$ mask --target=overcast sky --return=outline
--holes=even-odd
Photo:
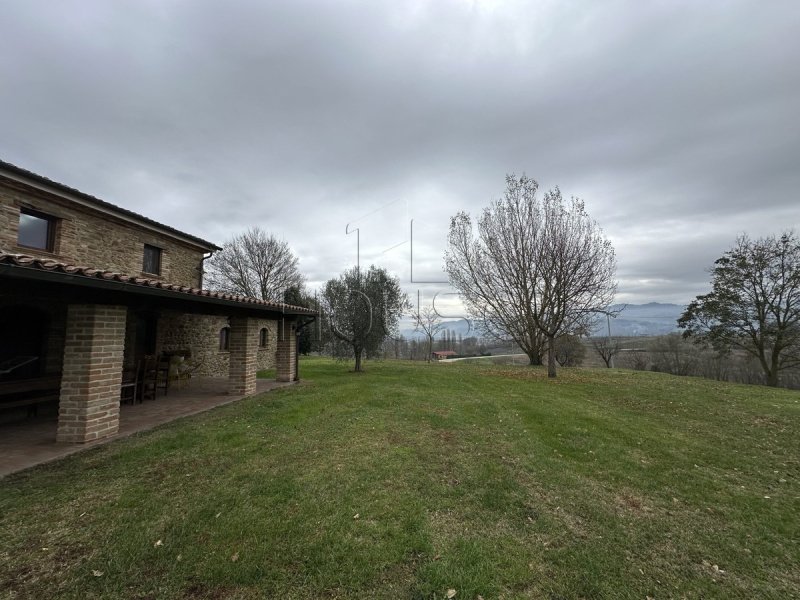
[[[758,237],[800,226],[800,1],[649,2],[349,1],[5,0],[0,21],[0,155],[2,159],[216,243],[257,224],[290,242],[312,287],[356,263],[356,234],[346,236],[346,225],[360,228],[361,264],[375,263],[393,270],[413,295],[448,291],[446,285],[411,283],[409,263],[409,221],[414,218],[414,280],[439,280],[449,217],[462,209],[474,214],[502,195],[506,173],[528,173],[545,189],[558,185],[565,196],[580,196],[617,250],[620,302],[686,302],[708,289],[708,269],[742,231]]]

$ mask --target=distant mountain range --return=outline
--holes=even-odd
[[[621,310],[620,314],[615,318],[610,319],[611,331],[611,336],[643,336],[667,334],[678,330],[676,322],[686,308],[681,305],[654,302],[640,305],[613,305],[610,311]],[[603,317],[591,334],[596,335],[607,335],[608,327],[607,320]]]
[[[611,306],[610,311],[622,310],[616,318],[610,319],[611,336],[643,336],[662,335],[677,331],[677,321],[686,307],[681,305],[654,302],[640,305],[631,304]],[[475,336],[481,336],[476,331],[474,323],[470,323],[465,319],[446,321],[446,328],[464,337]],[[405,318],[400,324],[400,332],[407,338],[419,338],[425,336],[414,331],[413,324]],[[598,322],[597,327],[592,331],[592,335],[607,335],[608,329],[607,320],[603,316]]]

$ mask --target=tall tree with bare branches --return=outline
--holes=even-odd
[[[285,240],[281,240],[257,227],[253,227],[242,234],[235,236],[226,242],[222,251],[217,252],[209,261],[208,284],[210,288],[274,302],[282,302],[284,292],[288,289],[294,287],[302,288],[305,280],[298,267],[298,260]]]
[[[461,294],[470,312],[492,335],[505,334],[513,338],[535,365],[542,356],[543,341],[548,345],[548,376],[556,377],[555,343],[558,337],[566,334],[586,332],[597,311],[605,310],[612,302],[616,291],[616,261],[613,247],[600,228],[589,216],[582,201],[575,198],[565,202],[558,187],[538,198],[538,182],[525,176],[507,175],[505,196],[485,209],[475,225],[468,213],[460,212],[451,219],[445,265],[451,283]]]
[[[755,357],[761,366],[767,385],[778,386],[781,372],[800,365],[800,238],[791,230],[778,237],[774,236],[753,240],[745,235],[740,236],[733,248],[716,261],[711,273],[712,292],[698,296],[688,306],[678,323],[685,331],[684,336],[711,343],[718,351],[737,349]]]

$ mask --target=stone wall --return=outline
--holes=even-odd
[[[157,353],[189,350],[191,356],[190,363],[199,365],[194,374],[201,376],[211,376],[228,377],[230,364],[230,350],[220,350],[220,330],[230,325],[227,317],[217,316],[184,314],[171,311],[162,311],[158,322]],[[261,328],[267,328],[267,346],[258,348],[256,367],[258,371],[273,368],[275,363],[277,324],[274,320],[256,319],[257,326],[255,333],[257,346]]]
[[[200,286],[203,249],[150,229],[43,192],[0,178],[0,251],[50,258],[67,263],[114,271],[129,275],[160,279],[174,284],[196,287]],[[56,218],[55,237],[53,253],[17,245],[20,207],[27,207]],[[144,244],[161,248],[161,276],[142,273]]]
[[[259,347],[258,350],[256,366],[258,371],[262,370],[271,369],[276,366],[277,330],[277,322],[268,320],[259,320],[259,333],[262,327],[267,329],[267,345],[264,347]]]

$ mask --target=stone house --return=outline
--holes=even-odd
[[[202,290],[203,264],[219,247],[214,244],[0,160],[0,408],[15,398],[34,398],[48,380],[59,403],[58,441],[85,442],[114,434],[118,430],[120,395],[123,371],[139,366],[144,356],[178,354],[190,361],[195,374],[228,377],[231,394],[246,395],[255,392],[256,370],[275,367],[278,381],[291,381],[297,378],[296,331],[316,317],[313,310]]]

